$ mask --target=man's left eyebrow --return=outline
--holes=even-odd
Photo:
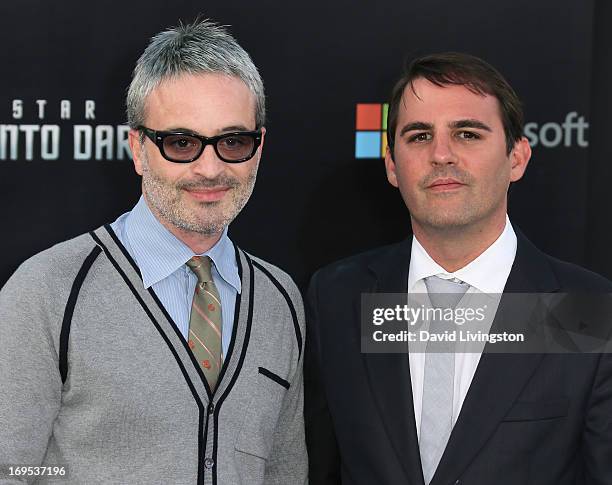
[[[255,131],[250,129],[243,125],[232,125],[230,126],[224,127],[218,131],[220,134],[230,132],[252,131]]]
[[[173,126],[166,129],[160,131],[174,132],[185,133],[196,133],[195,131],[189,128],[178,126]]]
[[[232,132],[255,131],[250,129],[243,125],[231,125],[217,130],[217,134],[222,134]],[[171,127],[163,131],[186,133],[190,133],[200,135],[197,131],[189,128],[177,126],[175,127]]]
[[[455,129],[468,128],[480,129],[485,131],[492,132],[492,130],[489,126],[482,122],[478,120],[472,119],[465,119],[456,121],[450,123],[450,127]]]

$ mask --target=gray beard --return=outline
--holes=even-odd
[[[143,193],[149,204],[166,222],[182,231],[195,233],[205,236],[212,236],[220,233],[231,223],[246,204],[253,191],[257,173],[258,165],[257,164],[244,183],[233,177],[223,174],[213,180],[203,178],[171,185],[166,181],[150,170],[147,160],[143,160],[143,172],[142,177]],[[221,201],[207,202],[199,202],[202,212],[213,217],[199,218],[182,203],[180,194],[183,189],[197,189],[210,188],[219,186],[230,187],[230,205],[223,210]]]

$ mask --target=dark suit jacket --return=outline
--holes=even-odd
[[[360,350],[360,296],[362,292],[406,292],[411,242],[407,240],[335,263],[317,272],[312,279],[307,299],[307,345],[305,367],[305,414],[311,485],[423,485],[413,405],[408,354],[362,354]],[[469,390],[443,456],[432,480],[432,485],[542,485],[612,485],[612,354],[503,354],[483,353]],[[612,292],[612,284],[601,276],[543,254],[517,231],[518,243],[517,254],[504,292]]]

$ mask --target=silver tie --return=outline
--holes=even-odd
[[[452,429],[452,420],[454,385],[454,365],[455,361],[454,342],[434,342],[428,341],[426,349],[419,445],[424,478],[426,484],[430,483],[444,451]],[[434,276],[424,279],[429,295],[430,300],[434,308],[454,308],[470,286],[466,283],[447,280]],[[455,329],[454,322],[430,322],[429,332],[433,334],[443,334],[447,330],[451,331]]]

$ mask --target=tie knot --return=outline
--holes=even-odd
[[[201,256],[195,256],[186,262],[186,265],[194,272],[198,279],[198,282],[202,283],[207,282],[213,281],[211,271],[211,259],[207,256],[199,257]]]
[[[461,299],[463,295],[468,289],[470,285],[462,281],[442,278],[435,276],[425,278],[424,281],[431,301],[434,307],[450,307],[454,308]]]
[[[447,279],[436,276],[433,276],[425,278],[425,284],[429,292],[442,293],[465,293],[469,287],[469,284],[455,278],[451,279]]]

